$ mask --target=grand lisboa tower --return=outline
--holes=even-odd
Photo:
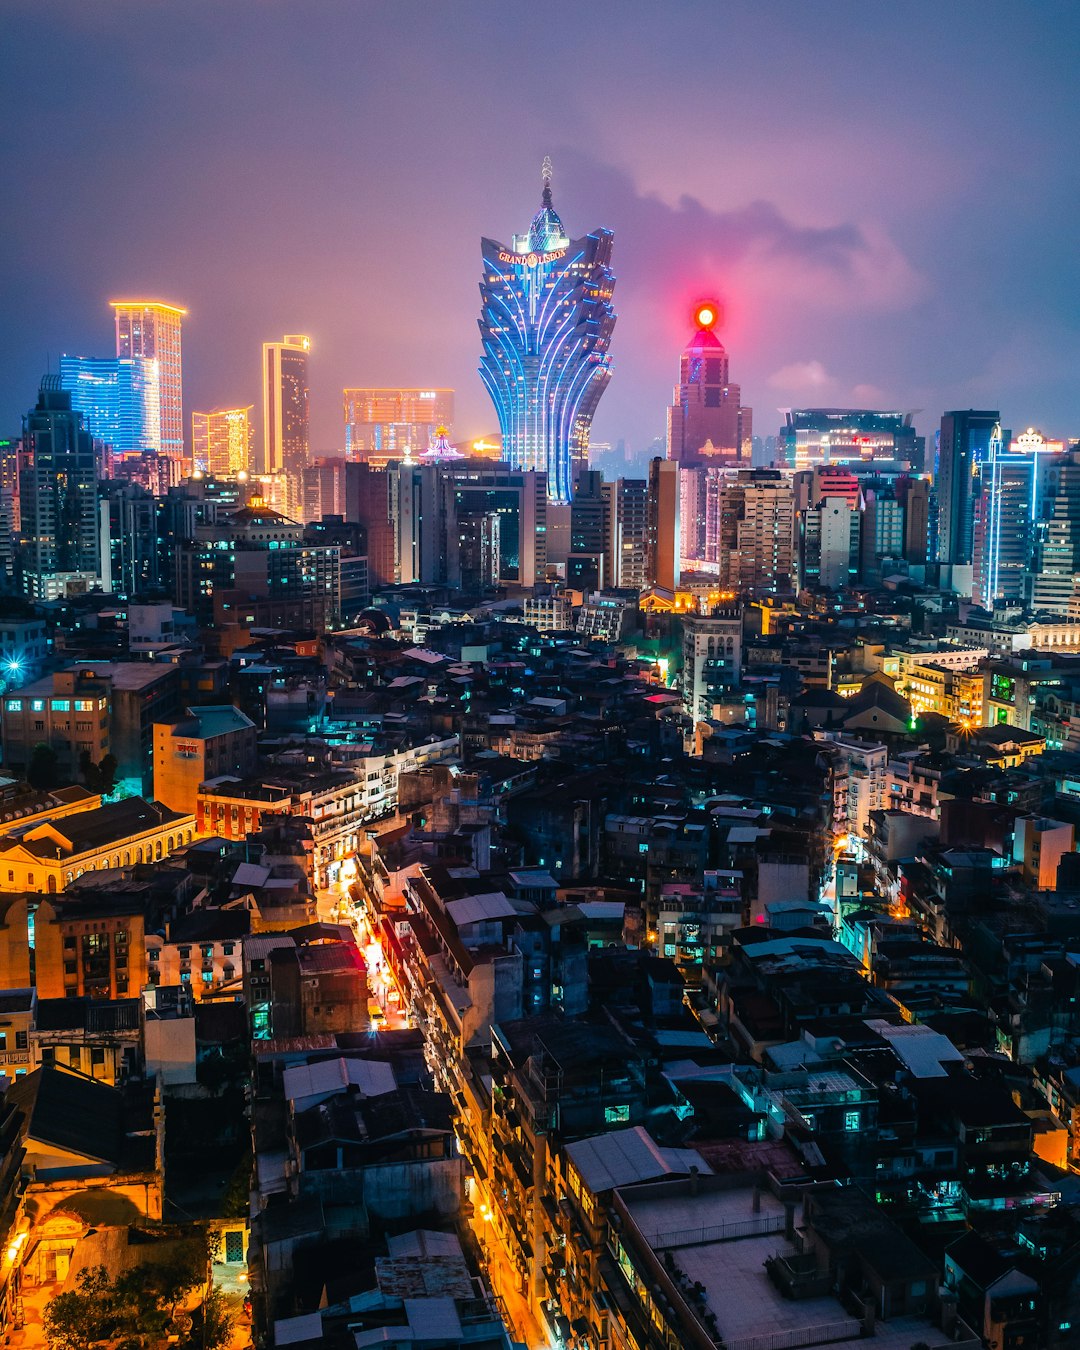
[[[552,203],[550,160],[544,160],[542,203],[526,234],[514,236],[510,247],[485,237],[482,241],[484,275],[480,285],[483,306],[479,323],[484,351],[479,370],[499,417],[504,459],[516,468],[546,472],[549,501],[570,502],[576,469],[587,464],[590,429],[595,410],[611,375],[609,348],[616,317],[611,301],[615,279],[610,266],[613,234],[604,228],[571,241]]]

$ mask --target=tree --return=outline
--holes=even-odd
[[[92,792],[97,792],[101,791],[100,782],[100,771],[98,767],[93,761],[89,752],[85,750],[80,753],[79,762],[79,773],[85,786]]]
[[[201,1341],[191,1339],[192,1319],[181,1311],[188,1297],[206,1279],[206,1247],[204,1234],[175,1248],[166,1261],[142,1263],[111,1280],[103,1267],[84,1270],[78,1276],[76,1289],[53,1297],[43,1313],[43,1326],[51,1350],[87,1350],[96,1343],[105,1340],[132,1347],[141,1347],[179,1333],[181,1344],[199,1346]]]
[[[59,773],[58,756],[51,746],[43,742],[36,744],[32,752],[27,770],[27,780],[32,787],[40,791],[47,791],[57,786],[59,782]]]

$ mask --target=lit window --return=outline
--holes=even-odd
[[[21,699],[13,698],[7,700],[6,709],[10,712],[22,712],[23,702]]]
[[[53,699],[50,704],[53,712],[70,712],[71,708],[71,699]]]
[[[860,1127],[860,1112],[856,1110],[854,1111],[849,1111],[845,1113],[845,1129],[849,1131],[857,1131]]]

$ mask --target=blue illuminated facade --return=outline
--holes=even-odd
[[[615,279],[610,267],[613,233],[603,229],[571,241],[552,205],[547,163],[542,204],[527,234],[514,236],[511,247],[483,238],[484,277],[481,283],[482,311],[479,323],[484,351],[479,372],[496,408],[503,442],[503,459],[515,468],[545,472],[549,501],[570,502],[576,468],[587,465],[590,428],[595,409],[611,375],[609,348],[616,317],[611,301]]]
[[[60,359],[60,386],[70,393],[73,410],[82,414],[87,429],[94,439],[105,442],[118,454],[154,452],[160,450],[161,430],[157,360],[144,357],[92,358],[63,355]]]

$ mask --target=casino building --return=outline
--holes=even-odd
[[[615,279],[610,267],[613,234],[605,228],[571,241],[552,205],[550,161],[545,159],[542,204],[526,234],[514,236],[511,247],[483,238],[482,312],[479,323],[484,351],[479,372],[496,408],[503,442],[503,458],[516,469],[545,472],[550,501],[570,502],[576,470],[587,465],[591,420],[611,374],[609,348],[616,317],[611,301]]]

